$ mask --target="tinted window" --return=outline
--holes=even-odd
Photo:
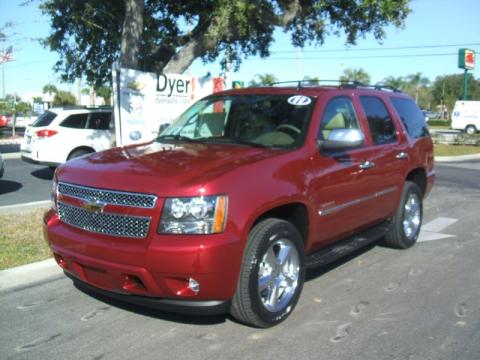
[[[60,126],[64,127],[73,128],[84,129],[86,126],[88,115],[89,114],[73,114],[75,115],[71,115],[64,120],[60,125]]]
[[[51,123],[57,115],[55,113],[48,111],[46,111],[36,119],[34,123],[32,123],[31,127],[42,127],[50,125]]]
[[[383,102],[379,98],[372,96],[361,96],[360,100],[366,115],[373,141],[375,145],[393,142],[396,140],[396,133],[394,124],[388,111]]]
[[[410,99],[392,97],[391,101],[395,109],[399,115],[410,137],[414,138],[418,138],[430,135],[429,134],[425,119],[422,113],[418,108],[414,101]]]
[[[335,129],[359,129],[359,124],[351,99],[347,97],[338,97],[331,100],[327,105],[324,112],[318,137],[321,140],[326,140],[331,131]]]
[[[94,113],[91,113],[90,116],[88,128],[90,129],[99,130],[108,130],[110,127],[111,113],[109,112],[98,112]]]

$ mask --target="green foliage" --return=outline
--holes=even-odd
[[[464,78],[464,74],[455,74],[453,75],[438,76],[433,83],[432,88],[432,96],[435,103],[439,104],[443,102],[451,112],[453,108],[456,100],[463,98]],[[480,80],[477,80],[469,73],[467,78],[468,90],[468,95],[470,100],[480,100]]]
[[[343,71],[343,73],[340,77],[340,82],[357,82],[365,85],[370,84],[371,79],[369,74],[364,70],[361,68],[356,69],[348,68]]]
[[[230,62],[237,70],[243,58],[252,55],[269,56],[269,48],[273,41],[274,29],[279,28],[290,34],[292,45],[302,47],[306,44],[322,45],[327,35],[345,33],[348,44],[354,44],[357,38],[371,32],[378,40],[385,37],[384,27],[391,25],[400,27],[409,13],[408,0],[347,1],[329,0],[255,0],[191,0],[187,1],[169,0],[144,0],[143,30],[138,55],[139,70],[160,72],[166,67],[182,73],[197,57],[209,62],[219,59],[225,67]],[[82,1],[44,0],[40,6],[44,14],[50,18],[52,32],[43,42],[48,48],[59,53],[60,58],[54,67],[64,81],[71,82],[80,77],[85,77],[88,83],[97,87],[111,80],[111,65],[119,60],[122,31],[125,15],[125,1],[111,0],[86,0]]]
[[[54,107],[55,106],[76,105],[76,99],[74,95],[69,92],[61,90],[58,90],[55,95],[53,102]]]
[[[52,84],[47,84],[45,85],[44,85],[42,90],[43,94],[50,93],[48,94],[53,94],[57,92],[58,91],[56,86]]]
[[[105,102],[105,105],[111,105],[112,90],[113,89],[109,86],[104,85],[97,88],[96,91],[97,95],[103,98]]]
[[[256,74],[254,78],[249,82],[248,86],[268,86],[273,84],[274,83],[278,82],[278,79],[272,74],[267,73],[267,74],[262,75],[260,74]]]

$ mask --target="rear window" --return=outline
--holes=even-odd
[[[31,126],[34,127],[40,127],[49,126],[55,118],[58,115],[54,113],[49,111],[46,111],[41,115],[33,122]]]
[[[391,101],[394,107],[401,119],[410,137],[414,138],[418,138],[428,136],[429,132],[426,124],[425,119],[422,113],[418,108],[414,101],[410,99],[392,97]]]

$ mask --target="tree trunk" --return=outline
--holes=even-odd
[[[144,17],[144,0],[125,0],[125,4],[126,12],[123,26],[120,59],[120,67],[136,69],[138,68],[138,56],[143,29]]]

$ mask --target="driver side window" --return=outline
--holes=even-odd
[[[359,123],[351,99],[348,97],[337,97],[330,100],[325,109],[321,122],[318,138],[320,140],[327,140],[331,131],[335,129],[359,129]]]

